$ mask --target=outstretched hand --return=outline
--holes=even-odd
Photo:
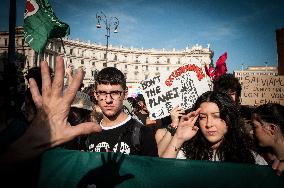
[[[34,102],[38,111],[35,120],[33,121],[29,130],[39,142],[41,146],[52,147],[59,145],[63,143],[71,140],[77,136],[91,133],[100,131],[101,129],[98,125],[92,122],[88,122],[80,124],[76,126],[71,126],[67,120],[69,111],[74,98],[83,78],[83,73],[82,68],[78,70],[71,83],[68,87],[63,94],[64,72],[64,65],[63,58],[59,56],[56,60],[55,76],[53,82],[51,80],[48,67],[47,62],[41,62],[42,86],[42,94],[41,96],[36,83],[34,79],[29,79],[30,88]]]

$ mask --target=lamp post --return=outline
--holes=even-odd
[[[96,26],[97,28],[101,28],[101,22],[103,22],[106,30],[106,35],[105,35],[107,40],[106,45],[106,64],[107,62],[107,58],[108,48],[109,42],[108,42],[110,35],[110,33],[111,29],[115,29],[113,31],[114,33],[118,33],[118,31],[119,21],[117,17],[109,17],[109,18],[102,12],[104,11],[101,11],[96,14],[97,23]]]

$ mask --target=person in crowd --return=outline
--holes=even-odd
[[[232,99],[227,93],[211,91],[208,91],[201,95],[197,100],[191,112],[184,116],[182,116],[175,134],[171,140],[162,156],[165,158],[173,158],[186,159],[201,160],[218,161],[235,162],[268,165],[262,157],[251,150],[249,143],[244,135],[243,127],[241,124],[239,111]]]
[[[240,83],[238,79],[232,74],[228,73],[229,74],[223,74],[214,80],[213,81],[213,91],[216,91],[225,92],[230,95],[235,103],[238,104],[240,103],[240,99],[241,93],[242,88]]]
[[[127,95],[126,79],[123,73],[115,67],[108,67],[99,71],[95,79],[95,96],[102,111],[103,117],[100,123],[99,123],[102,129],[102,132],[89,135],[87,139],[86,144],[88,151],[97,152],[116,152],[126,154],[157,156],[157,148],[152,130],[144,126],[138,121],[134,119],[123,111],[123,102]]]
[[[138,94],[136,98],[135,99],[138,105],[136,110],[135,114],[144,125],[151,128],[152,129],[154,133],[162,126],[162,123],[160,119],[158,119],[154,120],[150,118],[149,110],[147,108],[145,100],[142,94]]]
[[[58,146],[80,135],[86,135],[95,132],[101,131],[101,127],[92,122],[88,122],[82,123],[76,126],[72,126],[67,120],[71,105],[77,91],[83,79],[83,71],[80,67],[72,82],[63,94],[62,94],[64,78],[64,65],[62,56],[57,56],[56,61],[55,76],[53,82],[51,82],[51,77],[49,72],[48,63],[44,61],[41,64],[42,94],[40,94],[39,89],[36,82],[33,78],[29,79],[30,89],[34,103],[37,109],[37,114],[28,127],[26,131],[5,150],[0,153],[0,162],[1,170],[6,170],[6,172],[13,169],[13,167],[33,159],[41,154],[48,149]]]
[[[171,123],[166,126],[165,128],[161,128],[156,131],[155,137],[158,148],[159,157],[160,155],[161,157],[163,153],[167,147],[171,140],[173,136],[174,135],[179,122],[180,117],[184,114],[185,111],[179,106],[177,106],[171,111],[170,115],[171,119]]]
[[[240,112],[240,114],[242,118],[241,120],[243,121],[246,134],[245,136],[249,138],[251,142],[253,142],[253,138],[251,136],[252,128],[251,118],[252,110],[253,110],[251,107],[242,105],[240,104],[240,100],[242,88],[238,78],[236,78],[233,74],[227,73],[226,74],[222,74],[222,75],[213,80],[213,91],[225,92],[226,93],[231,96],[233,100],[237,106]]]
[[[70,112],[69,112],[67,121],[73,126],[75,126],[81,123],[91,121],[90,117],[92,112],[93,112],[93,108],[94,104],[91,101],[89,95],[83,92],[79,91],[77,91],[75,98],[71,105]],[[79,136],[61,146],[67,149],[80,150],[86,150],[84,142],[86,140],[86,136]]]
[[[254,134],[258,142],[259,146],[266,149],[267,153],[265,153],[265,159],[267,159],[268,163],[272,165],[272,168],[276,170],[276,171],[279,176],[284,169],[284,106],[274,103],[267,103],[269,104],[264,104],[257,107],[253,112],[252,120],[254,128]]]

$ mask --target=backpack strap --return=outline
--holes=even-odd
[[[141,129],[144,125],[137,121],[138,120],[133,119],[133,123],[131,129],[132,134],[131,139],[133,145],[137,152],[138,150],[138,153],[141,149]]]

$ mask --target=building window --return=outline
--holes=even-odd
[[[148,79],[148,75],[145,75],[145,79]]]
[[[72,59],[70,59],[70,64],[72,64]]]
[[[81,65],[85,64],[84,63],[84,60],[81,60]]]
[[[146,58],[146,63],[148,63],[148,58]]]
[[[25,42],[24,38],[23,40],[22,38],[22,46],[24,46]]]
[[[117,61],[117,55],[115,55],[114,58],[115,61]]]
[[[148,71],[148,66],[146,66],[146,70]]]
[[[156,71],[159,71],[159,67],[156,67]]]
[[[171,70],[169,69],[171,68],[167,67],[167,71]]]
[[[103,67],[107,67],[107,63],[103,63]]]
[[[105,60],[107,58],[107,54],[105,52],[104,57]]]
[[[127,65],[125,65],[125,69],[127,69]]]
[[[6,37],[5,40],[5,46],[8,46],[8,41]]]
[[[115,63],[114,65],[115,69],[117,66]]]
[[[178,58],[178,62],[176,63],[180,64],[180,58]]]
[[[170,58],[168,58],[167,61],[167,63],[170,63]]]
[[[135,66],[135,69],[138,70],[138,66]]]
[[[95,66],[95,62],[92,62],[92,65]]]
[[[73,55],[73,49],[70,49],[70,54]]]

